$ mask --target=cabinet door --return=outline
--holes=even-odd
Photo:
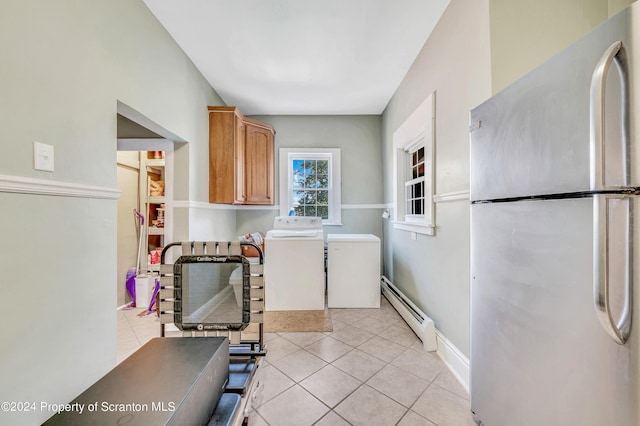
[[[271,130],[254,125],[250,123],[246,123],[245,152],[244,172],[245,181],[246,195],[245,204],[260,204],[273,205],[274,178],[273,139],[273,133]]]
[[[235,149],[234,156],[235,172],[234,197],[235,195],[234,204],[244,204],[246,201],[245,164],[245,158],[246,144],[245,137],[246,127],[244,122],[240,118],[236,116],[235,127]]]
[[[234,185],[237,175],[235,170],[236,162],[236,123],[240,121],[233,111],[225,112],[214,111],[209,113],[209,129],[210,133],[209,146],[209,202],[214,203],[233,203],[235,198]]]

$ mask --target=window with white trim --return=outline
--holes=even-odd
[[[314,216],[321,217],[324,225],[341,224],[340,179],[340,148],[280,148],[280,215],[284,216],[292,213],[298,216]]]
[[[433,195],[433,159],[435,108],[435,93],[432,93],[396,131],[393,136],[394,194],[394,228],[429,235],[433,235],[435,229]]]
[[[425,185],[425,170],[424,147],[421,147],[409,153],[408,157],[409,163],[409,174],[408,179],[405,183],[405,198],[406,202],[405,215],[405,220],[415,218],[419,220],[424,216],[425,195],[424,191]]]

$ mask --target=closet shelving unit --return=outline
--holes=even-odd
[[[145,225],[147,264],[147,271],[159,272],[159,255],[161,250],[164,245],[164,238],[165,230],[164,225],[166,218],[163,206],[165,203],[165,190],[164,186],[165,178],[165,161],[163,152],[157,151],[149,151],[147,152],[141,152],[141,161],[140,188],[143,195],[141,205],[144,205],[145,217]],[[148,255],[158,247],[158,262],[153,264]],[[160,193],[157,188],[159,182],[162,182],[162,189]]]

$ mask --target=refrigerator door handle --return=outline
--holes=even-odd
[[[620,189],[620,187],[608,188],[605,185],[605,110],[606,78],[612,62],[617,64],[621,78],[621,84],[622,130],[621,134],[624,139],[623,144],[623,159],[622,164],[624,180],[622,187],[629,187],[628,154],[629,137],[628,132],[628,106],[629,102],[628,83],[628,64],[626,58],[626,51],[621,41],[616,41],[606,49],[593,71],[590,90],[590,190],[595,191],[610,189]]]
[[[594,304],[599,321],[606,331],[617,344],[624,345],[630,335],[632,307],[632,272],[631,251],[629,243],[631,232],[631,199],[626,197],[627,235],[626,249],[627,263],[627,269],[624,280],[625,303],[620,320],[616,323],[611,312],[610,295],[609,270],[609,200],[613,198],[625,198],[620,195],[598,194],[594,196],[594,209],[593,213],[594,219],[593,272],[593,284]]]

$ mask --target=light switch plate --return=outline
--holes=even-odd
[[[34,169],[37,170],[52,172],[54,171],[54,146],[36,142],[34,142],[34,146],[33,150],[34,156]]]

